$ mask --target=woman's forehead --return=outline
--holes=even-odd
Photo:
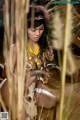
[[[39,28],[37,29],[42,28],[45,26],[42,24],[39,26],[34,28]]]
[[[44,24],[39,25],[41,26],[34,27],[30,27],[33,29],[37,29],[44,28]]]

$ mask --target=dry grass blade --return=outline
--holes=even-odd
[[[61,77],[61,91],[60,104],[59,118],[59,120],[63,120],[63,111],[64,97],[64,93],[65,83],[66,69],[66,65],[67,53],[69,41],[70,35],[69,37],[70,33],[68,36],[69,31],[68,33],[69,24],[70,26],[69,21],[69,20],[71,13],[71,8],[70,4],[67,4],[66,8],[67,6],[66,11],[66,15],[65,28],[64,42],[63,56],[62,70]]]
[[[47,10],[48,13],[50,13],[55,10],[60,10],[58,9],[64,8],[64,6],[58,5],[59,6],[54,6],[54,7]]]
[[[24,33],[23,35],[24,31],[24,26],[23,28],[24,18],[25,13],[24,9],[25,3],[24,5],[25,1],[21,1],[19,5],[19,1],[16,1],[16,11],[15,15],[16,21],[15,19],[16,27],[16,44],[17,52],[16,50],[17,54],[17,75],[18,89],[18,98],[17,107],[17,111],[18,117],[17,115],[18,120],[21,120],[22,119],[23,107],[23,102],[24,88],[24,84],[25,76],[24,71],[25,73],[24,68],[24,64],[25,66],[24,61],[24,49],[25,51],[24,47],[25,49],[24,42]]]
[[[11,11],[11,15],[10,20],[11,20],[10,31],[10,49],[11,49],[12,49],[12,46],[14,42],[14,26],[15,22],[14,24],[15,20],[14,14],[15,12],[15,8],[14,10],[15,6],[15,0],[11,1],[11,6],[10,7]],[[16,94],[15,85],[16,87],[15,78],[13,74],[12,80],[12,103],[13,103],[11,107],[12,107],[11,111],[12,109],[12,118],[11,119],[15,120],[17,115],[16,110],[16,100],[17,102],[16,98]],[[10,70],[12,70],[12,75],[14,70],[14,63],[13,56],[13,52],[11,52],[11,50],[10,50],[10,58],[11,65]]]
[[[4,24],[5,30],[5,40],[4,45],[5,43],[4,49],[5,47],[4,51],[4,55],[5,59],[7,59],[8,51],[10,43],[9,41],[10,39],[10,26],[9,21],[10,23],[9,16],[9,1],[5,0],[5,4],[4,8],[5,12],[4,10],[4,16],[5,26]],[[11,68],[9,67],[12,67],[12,63],[9,58],[7,62],[6,61],[7,70],[7,74],[9,89],[9,93],[10,97],[9,102],[9,119],[11,119],[11,112],[12,98],[12,87],[13,83],[12,85],[11,71],[10,72]],[[11,58],[11,57],[10,56],[10,58]]]
[[[46,4],[45,7],[47,10],[48,8],[52,3],[53,5],[54,0],[52,0]]]
[[[5,113],[7,110],[7,109],[2,99],[1,92],[0,93],[0,104],[2,107]]]
[[[71,51],[71,50],[68,49],[67,58],[67,66],[66,70],[67,74],[71,75],[75,72],[77,67],[76,67],[73,55]]]

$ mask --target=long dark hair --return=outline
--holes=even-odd
[[[48,40],[47,39],[48,31],[49,17],[49,16],[46,10],[43,6],[35,5],[37,6],[31,5],[29,11],[28,16],[27,14],[28,28],[32,27],[31,26],[31,24],[32,20],[31,22],[32,14],[32,12],[33,8],[35,12],[34,15],[34,27],[37,27],[41,25],[42,23],[44,25],[44,29],[43,33],[38,42],[38,43],[40,46],[41,51],[45,51],[46,49],[47,47],[48,49]],[[41,17],[41,19],[38,19],[39,18]],[[36,19],[36,18],[37,18],[37,19]]]

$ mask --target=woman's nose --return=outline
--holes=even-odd
[[[36,31],[36,35],[38,35],[39,37],[40,33],[40,30],[37,29]]]

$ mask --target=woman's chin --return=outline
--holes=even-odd
[[[34,40],[38,41],[39,39],[39,37],[35,37]]]

